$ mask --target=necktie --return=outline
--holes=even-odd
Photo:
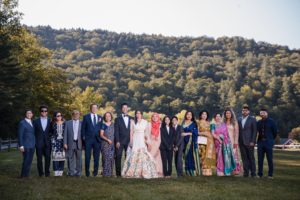
[[[96,115],[94,113],[94,118],[93,121],[95,127],[96,125]]]

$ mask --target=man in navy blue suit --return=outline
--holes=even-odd
[[[86,176],[89,177],[90,175],[90,168],[91,152],[93,149],[94,167],[93,176],[97,176],[98,173],[99,163],[101,144],[101,140],[100,135],[99,133],[102,121],[102,117],[101,116],[97,114],[98,106],[97,104],[92,104],[91,103],[90,108],[91,113],[85,115],[83,118],[81,130],[81,134],[83,146],[85,149],[85,164]]]
[[[21,120],[18,126],[18,136],[19,148],[23,155],[23,161],[22,165],[21,178],[28,177],[29,177],[30,171],[31,166],[33,158],[35,147],[35,139],[34,128],[32,122],[33,113],[31,109],[29,109],[25,111],[25,119]]]
[[[51,148],[51,143],[49,134],[50,128],[50,120],[48,117],[48,107],[44,105],[41,105],[39,109],[40,113],[40,117],[33,121],[33,123],[35,130],[36,147],[37,165],[38,173],[41,178],[44,174],[47,178],[50,174],[50,169],[49,171],[50,166]],[[44,170],[43,167],[43,156],[45,161],[44,164]]]
[[[261,177],[263,176],[263,165],[265,153],[267,158],[269,170],[268,171],[268,176],[269,178],[273,178],[273,149],[274,141],[277,135],[277,127],[275,121],[269,117],[268,118],[268,113],[266,109],[261,109],[260,111],[260,115],[262,119],[257,122],[257,126],[258,136],[257,144],[258,150],[257,148],[258,160],[258,176]]]

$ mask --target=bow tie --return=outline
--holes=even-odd
[[[128,117],[128,115],[127,114],[123,114],[123,117]]]

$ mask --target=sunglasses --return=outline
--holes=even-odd
[[[62,117],[62,115],[58,115],[55,117]]]
[[[42,114],[44,112],[49,112],[46,110],[41,110]]]

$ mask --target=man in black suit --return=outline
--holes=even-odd
[[[238,119],[239,131],[239,144],[242,160],[243,161],[244,177],[248,177],[249,175],[249,171],[251,171],[251,175],[252,177],[256,177],[256,169],[254,153],[254,148],[256,140],[257,132],[257,126],[256,119],[248,114],[250,114],[249,106],[245,105],[242,110],[242,117]]]
[[[183,154],[183,148],[184,146],[182,134],[183,131],[181,126],[179,125],[178,124],[178,120],[177,116],[173,116],[172,119],[172,126],[174,127],[175,131],[175,140],[174,144],[175,158],[175,167],[177,172],[177,176],[179,177],[183,176],[183,164],[182,160]]]
[[[86,176],[89,177],[90,175],[90,167],[91,153],[93,150],[94,168],[93,175],[95,178],[98,174],[99,164],[101,145],[100,130],[102,123],[102,118],[101,116],[97,114],[98,106],[97,104],[91,104],[90,107],[90,113],[85,115],[82,122],[81,129],[82,144],[85,149],[85,166]]]
[[[258,169],[258,176],[261,177],[263,176],[263,167],[265,153],[267,158],[269,170],[268,171],[268,178],[273,178],[273,146],[275,142],[275,139],[277,135],[277,126],[274,120],[268,116],[268,112],[266,109],[262,108],[260,111],[260,115],[262,119],[258,121],[257,126],[258,135],[257,146]]]
[[[48,117],[48,107],[44,105],[41,105],[39,109],[40,113],[40,117],[33,121],[33,123],[35,130],[36,147],[37,165],[38,172],[40,177],[44,176],[44,174],[47,178],[50,174],[50,169],[49,171],[50,166],[51,148],[51,143],[49,134],[50,128],[50,120]],[[43,156],[44,158],[44,169],[43,166]]]
[[[121,106],[121,108],[122,114],[115,119],[115,129],[114,127],[115,132],[116,152],[116,162],[115,160],[116,166],[116,174],[119,178],[121,175],[121,162],[123,151],[125,151],[125,155],[126,157],[126,153],[130,140],[130,123],[131,119],[134,119],[132,117],[128,115],[128,105],[125,103],[124,102]]]

